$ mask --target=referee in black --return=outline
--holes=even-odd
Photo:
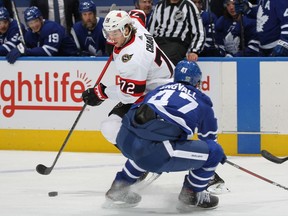
[[[198,61],[198,54],[202,51],[205,41],[205,36],[204,29],[201,17],[199,12],[195,4],[190,0],[160,0],[156,5],[148,26],[148,30],[153,36],[158,45],[175,65],[186,57],[190,61]]]

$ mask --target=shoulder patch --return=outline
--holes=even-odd
[[[122,62],[125,63],[129,61],[130,59],[131,61],[131,59],[133,55],[134,54],[128,55],[130,54],[124,54],[122,57]]]

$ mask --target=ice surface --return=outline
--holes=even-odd
[[[0,152],[0,216],[7,216],[79,216],[111,216],[172,215],[181,215],[175,208],[185,172],[171,173],[164,173],[151,185],[141,192],[142,200],[138,206],[130,209],[108,210],[101,207],[105,200],[105,193],[109,188],[117,171],[121,170],[126,159],[120,154],[86,153],[62,153],[53,171],[47,176],[40,175],[34,169],[39,163],[50,167],[58,152],[1,151]],[[219,208],[212,210],[200,210],[184,215],[212,216],[286,216],[288,212],[288,191],[266,182],[229,165],[229,164],[219,166],[217,173],[226,181],[226,185],[232,192],[220,195]],[[228,157],[229,160],[245,168],[287,187],[288,187],[288,162],[281,164],[274,164],[261,157]],[[50,191],[58,191],[58,196],[54,197],[47,196]]]

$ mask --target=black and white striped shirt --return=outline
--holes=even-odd
[[[160,37],[180,39],[189,45],[188,52],[200,53],[202,51],[205,41],[205,34],[202,20],[199,12],[194,3],[190,0],[181,0],[176,4],[171,4],[169,0],[163,0],[158,2],[151,17],[148,27],[149,32],[156,38]]]

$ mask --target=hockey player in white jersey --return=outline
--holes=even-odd
[[[83,94],[83,99],[88,105],[97,106],[101,104],[104,100],[109,99],[116,100],[120,102],[111,112],[108,119],[101,124],[101,131],[107,140],[115,144],[115,141],[121,121],[122,117],[127,111],[133,103],[139,102],[144,95],[149,91],[154,89],[160,85],[169,82],[169,80],[173,75],[174,66],[163,52],[159,48],[150,34],[138,21],[135,14],[133,20],[131,18],[127,12],[114,10],[108,13],[104,20],[103,27],[103,32],[108,41],[114,44],[113,57],[116,67],[120,85],[114,85],[106,87],[105,85],[101,83],[94,88],[87,89]],[[114,125],[115,129],[110,128]]]
[[[257,32],[259,38],[261,51],[263,56],[288,56],[288,0],[258,0],[258,3],[256,7],[252,7],[247,0],[235,0],[235,11],[238,13],[243,13],[255,18],[257,17]]]
[[[82,97],[84,102],[92,106],[98,106],[107,99],[115,100],[120,102],[111,111],[108,118],[102,122],[100,130],[106,139],[116,146],[116,137],[121,125],[122,118],[130,108],[132,104],[136,103],[141,101],[146,93],[163,84],[170,82],[173,75],[174,66],[167,57],[157,45],[149,32],[145,28],[145,15],[143,11],[137,10],[133,10],[130,17],[128,12],[115,10],[108,13],[103,22],[103,32],[106,38],[109,42],[114,44],[113,57],[116,67],[120,85],[105,86],[102,82],[94,88],[90,88],[83,92]],[[137,179],[146,172],[138,168],[138,166],[128,159],[125,165],[123,175],[132,176]]]

